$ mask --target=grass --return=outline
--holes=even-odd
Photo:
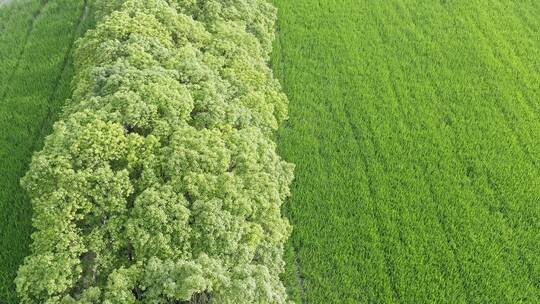
[[[285,209],[294,226],[292,241],[294,252],[288,251],[289,268],[286,276],[294,298],[306,303],[540,303],[540,34],[540,1],[456,1],[274,0],[279,12],[279,35],[274,52],[273,67],[290,99],[290,120],[278,135],[279,152],[286,160],[296,164],[293,196]]]
[[[51,124],[65,99],[71,95],[69,84],[73,73],[70,54],[74,40],[90,23],[91,18],[87,18],[86,2],[82,0],[20,0],[0,7],[0,85],[0,188],[0,263],[0,303],[5,304],[17,303],[13,281],[18,267],[29,251],[31,228],[31,208],[28,198],[20,187],[19,180],[24,175],[33,152],[41,147],[43,137],[50,131]]]
[[[28,31],[31,27],[35,16],[39,13],[41,6],[41,1],[26,1],[25,5],[13,5],[5,6],[1,4],[0,9],[0,56],[2,69],[0,69],[0,94],[3,94],[9,79],[20,58],[28,35]]]

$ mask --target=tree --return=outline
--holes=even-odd
[[[33,235],[32,253],[21,267],[16,282],[22,303],[182,303],[186,301],[201,303],[286,303],[286,292],[278,276],[283,270],[283,245],[292,229],[279,210],[288,193],[294,166],[281,160],[271,139],[272,133],[287,116],[287,100],[267,65],[273,33],[275,10],[263,0],[200,1],[196,0],[129,0],[106,16],[78,42],[75,57],[76,73],[73,96],[42,150],[34,155],[29,171],[21,182],[32,198],[36,231]]]

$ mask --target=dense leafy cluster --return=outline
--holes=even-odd
[[[89,31],[78,43],[75,55],[76,74],[73,97],[46,142],[43,150],[35,155],[22,185],[30,192],[34,208],[32,253],[21,267],[16,282],[22,303],[286,303],[286,293],[278,275],[283,271],[283,245],[290,233],[288,221],[281,216],[280,205],[288,195],[293,168],[276,154],[271,134],[286,117],[287,100],[267,65],[273,37],[274,8],[264,0],[129,0],[102,17],[94,30]]]

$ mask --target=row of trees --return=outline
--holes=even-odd
[[[22,184],[30,194],[34,208],[32,253],[19,270],[16,284],[22,303],[286,303],[286,291],[278,276],[283,272],[283,246],[292,229],[280,211],[293,177],[293,166],[279,159],[271,134],[287,116],[287,101],[267,64],[274,34],[275,9],[264,0],[129,0],[124,1],[102,1],[102,15],[95,28],[78,41],[75,57],[76,76],[73,81],[74,93],[41,152],[36,153]]]

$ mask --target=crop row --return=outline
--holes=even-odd
[[[275,65],[291,103],[289,125],[278,132],[279,154],[297,165],[293,195],[285,208],[295,229],[292,236],[305,303],[540,303],[540,203],[540,139],[539,70],[540,40],[536,30],[540,24],[540,1],[442,1],[392,0],[380,2],[349,0],[274,0],[279,11],[280,51],[275,57]]]
[[[14,281],[18,267],[29,252],[31,228],[31,209],[28,197],[21,188],[19,181],[26,171],[33,151],[40,148],[45,133],[50,132],[51,122],[62,105],[62,101],[70,96],[69,82],[72,76],[72,67],[69,54],[75,38],[88,24],[89,18],[84,18],[84,1],[61,0],[12,1],[8,4],[0,5],[0,127],[0,207],[0,280],[0,303],[17,304]]]

